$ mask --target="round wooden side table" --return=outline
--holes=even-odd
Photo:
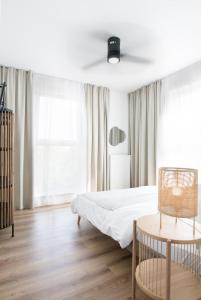
[[[136,287],[136,282],[143,292],[153,299],[162,300],[197,300],[201,299],[201,225],[197,222],[195,232],[193,232],[193,221],[186,219],[177,219],[163,214],[162,225],[160,229],[160,214],[143,216],[134,222],[133,233],[133,250],[132,273],[132,282],[133,300],[135,299]],[[140,259],[137,266],[137,256]]]

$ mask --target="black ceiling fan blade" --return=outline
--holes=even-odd
[[[127,61],[133,63],[149,64],[153,63],[152,62],[152,60],[145,58],[137,56],[135,56],[127,54],[121,54],[121,59],[122,57],[124,61]]]
[[[107,59],[103,58],[101,59],[100,59],[84,66],[81,68],[84,70],[88,70],[97,66],[101,64],[106,62],[106,60]]]

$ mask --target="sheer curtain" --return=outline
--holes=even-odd
[[[158,167],[163,166],[189,167],[196,168],[201,172],[201,62],[174,74],[163,80],[162,84],[163,88],[159,123],[158,148]],[[199,182],[201,182],[201,176],[199,176]]]
[[[62,203],[70,200],[74,194],[86,191],[86,138],[85,103],[84,88],[81,84],[62,79],[55,78],[41,75],[34,75],[34,167],[34,206]]]

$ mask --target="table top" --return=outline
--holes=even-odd
[[[178,218],[176,222],[176,218],[172,217],[162,214],[162,226],[160,230],[160,213],[152,215],[147,215],[142,217],[137,220],[137,227],[143,232],[149,235],[158,240],[165,241],[170,240],[176,243],[201,243],[201,224],[196,222],[195,223],[195,235],[193,232],[193,220],[189,219]]]

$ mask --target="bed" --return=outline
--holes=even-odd
[[[72,202],[71,205],[72,211],[80,216],[85,218],[89,221],[104,234],[108,235],[119,243],[122,248],[127,247],[132,241],[132,226],[133,220],[143,215],[157,212],[157,188],[154,186],[148,186],[144,187],[100,192],[92,192],[78,195]]]
[[[118,242],[122,248],[128,247],[132,241],[132,229],[133,220],[145,215],[157,213],[158,199],[158,192],[156,186],[142,186],[144,187],[125,189],[115,190],[100,192],[91,192],[78,195],[71,203],[72,212],[81,217],[84,217],[103,233],[109,236]],[[200,191],[201,187],[199,184],[199,199],[201,194]],[[200,221],[201,217],[197,217],[198,221]],[[200,205],[201,201],[199,201]]]

